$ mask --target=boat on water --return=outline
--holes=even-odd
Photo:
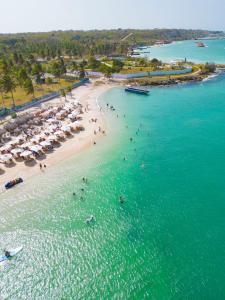
[[[133,86],[129,86],[125,88],[126,93],[127,92],[139,94],[144,95],[148,95],[150,91],[146,89],[139,87]]]
[[[5,186],[6,189],[9,189],[18,184],[23,182],[23,179],[21,178],[17,178],[13,180],[6,183]]]
[[[4,256],[3,254],[0,258],[0,262],[2,262],[6,261],[15,256],[20,252],[21,252],[23,248],[21,245],[20,247],[9,250],[6,250]]]
[[[204,43],[200,42],[196,44],[198,45],[196,46],[201,47],[206,47]]]

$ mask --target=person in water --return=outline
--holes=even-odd
[[[119,200],[122,205],[124,202],[124,196],[121,195],[120,198],[120,200]]]
[[[3,252],[5,252],[5,256],[8,258],[11,257],[10,252],[6,250]]]

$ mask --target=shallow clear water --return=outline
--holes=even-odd
[[[184,60],[185,58],[189,61],[204,63],[206,62],[225,63],[225,40],[207,40],[203,41],[206,46],[205,48],[197,47],[196,42],[197,41],[192,40],[188,41],[183,41],[177,42],[162,46],[155,46],[150,48],[150,54],[143,54],[143,56],[148,56],[152,59],[153,58],[157,58],[163,61],[169,62],[173,60]],[[146,50],[141,51],[146,53]]]
[[[25,250],[0,270],[0,299],[7,299],[225,299],[225,261],[225,191],[224,187],[225,173],[225,76],[224,75],[203,83],[165,88],[152,88],[150,96],[142,96],[126,93],[121,89],[114,89],[102,96],[101,102],[106,110],[106,103],[114,104],[116,112],[106,111],[109,121],[107,137],[98,142],[96,146],[75,157],[47,170],[45,174],[34,178],[0,196],[1,205],[0,216],[0,247],[23,245]],[[93,214],[97,220],[93,226],[86,226],[85,219]],[[125,203],[121,205],[118,200],[120,195],[125,195]],[[82,183],[82,177],[88,177],[88,184]],[[74,198],[73,192],[78,193]]]

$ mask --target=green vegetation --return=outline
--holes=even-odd
[[[202,74],[206,74],[215,72],[216,68],[216,65],[213,63],[207,63],[205,64],[200,66]]]
[[[61,56],[74,57],[79,57],[81,58],[96,55],[112,55],[113,53],[122,54],[126,54],[128,46],[135,44],[152,44],[157,41],[160,40],[167,42],[205,37],[211,35],[222,35],[222,32],[218,31],[194,30],[172,29],[159,29],[147,30],[125,29],[119,29],[115,30],[102,30],[80,31],[57,31],[42,33],[32,33],[4,34],[0,35],[0,47],[1,51],[7,53],[12,49],[17,53],[15,58],[22,63],[23,58],[19,56],[21,54],[32,59],[36,57],[45,58],[53,58]],[[129,34],[130,38],[126,38]]]
[[[34,89],[34,94],[35,98],[37,98],[53,92],[58,91],[62,89],[66,89],[71,86],[71,84],[78,82],[78,80],[68,81],[64,79],[60,79],[60,81],[56,83],[47,84],[36,84],[36,83],[33,85]],[[17,87],[14,93],[15,105],[20,105],[30,101],[34,98],[32,94],[27,95],[27,92],[22,88],[18,86]],[[3,101],[4,102],[0,101],[3,107],[11,108],[12,104],[11,99],[11,93],[6,93],[8,94],[4,94]]]
[[[166,70],[186,67],[183,62],[175,66],[169,66],[155,59],[148,61],[143,58],[132,58],[127,56],[128,52],[136,45],[150,45],[159,40],[166,42],[204,37],[210,35],[222,35],[222,32],[216,31],[212,32],[200,30],[169,30],[165,29],[143,30],[124,30],[120,29],[116,30],[71,31],[62,31],[39,33],[0,34],[0,83],[1,107],[15,107],[15,105],[24,103],[32,99],[57,90],[65,89],[65,93],[69,93],[68,86],[80,79],[86,77],[86,70],[101,71],[108,79],[112,73],[127,73],[144,71],[149,72],[157,70]],[[212,64],[209,64],[202,69],[202,72],[206,72],[212,69]],[[77,78],[73,77],[68,77],[67,71],[72,72],[76,71]]]

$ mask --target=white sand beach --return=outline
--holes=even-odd
[[[29,178],[41,172],[47,172],[48,168],[55,164],[72,156],[86,148],[94,145],[94,142],[96,142],[107,133],[106,121],[104,116],[104,112],[100,107],[97,100],[100,95],[116,85],[112,83],[105,83],[97,85],[93,82],[75,89],[74,89],[71,96],[68,96],[68,102],[72,99],[77,99],[82,106],[87,108],[82,115],[81,125],[85,128],[85,130],[74,134],[61,143],[60,147],[55,148],[52,152],[47,154],[42,158],[36,160],[30,164],[26,164],[25,161],[18,161],[14,160],[15,164],[7,166],[8,165],[1,164],[0,186],[2,187],[5,183],[13,179],[20,177],[25,181]],[[57,98],[45,103],[42,105],[55,104],[63,100]],[[45,171],[40,169],[40,163],[47,166],[46,167]],[[32,108],[28,110],[32,111],[36,108]],[[96,122],[91,121],[94,118]],[[98,130],[100,126],[101,131]]]

